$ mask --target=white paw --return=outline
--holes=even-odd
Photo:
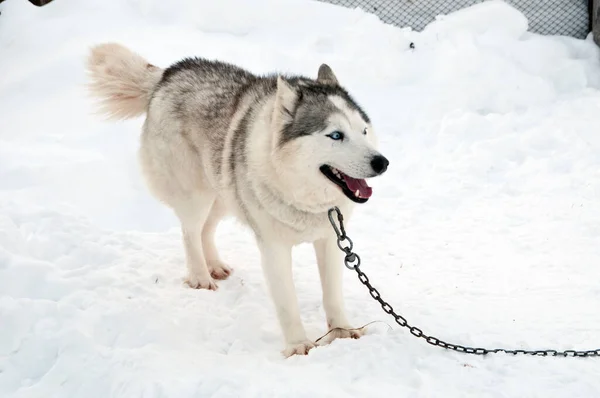
[[[216,260],[217,261],[208,261],[208,268],[212,278],[219,280],[224,280],[228,278],[232,273],[233,269],[226,264],[220,261]]]
[[[302,342],[289,345],[287,347],[283,352],[283,354],[286,358],[295,355],[307,355],[310,349],[314,348],[315,344],[311,341],[307,340]]]
[[[329,343],[336,339],[350,338],[354,339],[358,339],[364,335],[364,329],[359,329],[353,328],[349,326],[343,327],[331,327],[328,333],[324,339]]]
[[[185,283],[194,289],[200,289],[217,290],[218,287],[215,281],[211,278],[203,278],[189,273],[185,280]]]

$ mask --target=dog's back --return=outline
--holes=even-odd
[[[230,118],[242,96],[250,90],[254,90],[266,81],[232,64],[200,58],[186,58],[164,69],[153,65],[138,54],[117,43],[107,43],[93,47],[87,61],[87,68],[91,75],[89,88],[92,95],[101,101],[99,111],[110,119],[126,119],[139,116],[148,111],[149,104],[156,99],[158,106],[167,108],[175,114],[177,118],[185,118],[191,116],[201,118],[204,126],[209,130],[213,130],[214,125]],[[275,79],[265,85],[274,90]]]
[[[257,99],[275,91],[276,83],[274,79],[260,77],[236,66],[227,63],[199,58],[188,58],[174,64],[165,70],[161,79],[157,85],[152,100],[151,108],[160,109],[160,114],[168,109],[170,114],[183,124],[182,129],[192,129],[196,134],[202,132],[203,137],[192,137],[196,139],[208,139],[210,144],[221,149],[226,135],[237,112],[243,112],[242,108],[245,98],[250,97]]]

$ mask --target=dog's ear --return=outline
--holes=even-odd
[[[298,101],[300,97],[300,93],[285,80],[282,76],[278,76],[277,81],[277,90],[275,103],[273,111],[273,123],[280,127],[292,121],[295,113]]]
[[[330,67],[326,64],[324,63],[319,67],[317,81],[322,84],[337,85],[338,81],[334,73]]]
[[[281,140],[281,135],[287,126],[293,123],[298,104],[301,98],[301,92],[289,84],[282,76],[278,76],[277,81],[277,89],[271,123],[271,127],[274,132],[272,144],[273,149],[277,148]]]

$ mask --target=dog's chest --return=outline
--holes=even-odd
[[[263,185],[257,185],[253,191],[252,200],[246,202],[250,217],[261,232],[274,237],[296,244],[311,242],[328,237],[334,237],[335,233],[329,221],[328,212],[329,208],[333,206],[322,205],[309,211],[285,202],[282,198]],[[337,205],[345,215],[350,213],[351,207],[339,204]]]
[[[292,207],[276,215],[274,215],[276,219],[278,234],[288,240],[296,244],[311,242],[328,237],[335,238],[335,232],[329,220],[328,209],[317,213],[301,211]],[[350,216],[351,211],[345,207],[340,207],[345,216]],[[337,218],[333,221],[337,222]]]
[[[294,210],[287,212],[284,217],[278,217],[278,233],[283,237],[296,244],[307,242],[313,242],[327,236],[330,228],[327,213],[310,213]]]

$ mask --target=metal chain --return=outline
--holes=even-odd
[[[412,335],[425,340],[429,344],[458,352],[477,355],[486,355],[490,353],[524,354],[535,356],[553,356],[576,357],[600,357],[600,349],[583,351],[571,350],[560,351],[548,349],[544,350],[528,350],[495,348],[497,349],[476,348],[455,344],[448,343],[438,338],[425,334],[420,328],[410,325],[408,321],[403,316],[396,313],[390,304],[381,298],[380,294],[376,288],[372,286],[367,275],[360,268],[361,261],[359,255],[353,252],[353,242],[346,234],[343,222],[343,215],[337,206],[329,210],[328,214],[330,222],[337,236],[337,244],[341,251],[345,253],[344,263],[346,267],[356,272],[361,283],[367,287],[371,296],[380,304],[384,312],[392,316],[397,324],[404,328],[408,329]],[[338,226],[333,218],[334,213],[337,214]]]

